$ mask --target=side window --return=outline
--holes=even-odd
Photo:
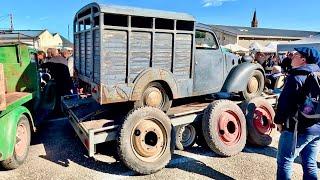
[[[218,49],[218,45],[216,40],[213,34],[209,32],[205,31],[198,31],[197,29],[195,37],[196,43],[196,48],[199,49]]]

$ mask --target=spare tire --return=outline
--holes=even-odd
[[[196,141],[196,129],[194,126],[194,124],[183,124],[185,125],[180,125],[176,127],[176,147],[179,150],[185,150],[185,149],[193,146]]]
[[[206,109],[204,114],[202,123],[203,135],[208,146],[216,153],[222,156],[232,156],[242,151],[245,146],[246,140],[246,122],[245,117],[243,113],[239,107],[233,102],[229,100],[217,100],[208,105]]]
[[[164,112],[157,108],[149,107],[141,107],[143,108],[136,109],[129,112],[123,123],[119,132],[118,139],[118,154],[120,158],[127,167],[136,172],[140,174],[150,174],[158,171],[165,167],[169,162],[174,149],[174,129],[172,126],[169,118]]]
[[[253,145],[262,146],[267,146],[271,144],[273,139],[274,134],[276,130],[273,120],[274,120],[275,112],[271,105],[270,105],[266,99],[259,97],[251,100],[242,104],[241,106],[244,113],[246,117],[248,133],[248,142]]]

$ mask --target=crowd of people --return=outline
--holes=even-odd
[[[40,50],[35,54],[35,58],[39,71],[40,76],[43,78],[43,73],[48,75],[52,81],[45,82],[45,86],[43,87],[40,104],[38,111],[36,112],[37,122],[40,123],[51,113],[60,114],[60,105],[61,97],[67,95],[76,94],[77,92],[76,83],[75,85],[76,80],[75,75],[73,54],[72,50],[68,49],[64,49],[48,48],[46,52]]]

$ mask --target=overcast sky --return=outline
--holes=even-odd
[[[131,6],[188,13],[192,15],[200,22],[208,24],[230,25],[245,26],[250,26],[254,10],[256,9],[259,23],[259,27],[267,28],[286,29],[308,30],[313,31],[320,31],[320,15],[319,11],[320,5],[320,0],[306,0],[302,1],[298,0],[95,0],[99,3]],[[82,6],[94,1],[86,0],[56,0],[52,1],[40,0],[0,0],[0,29],[6,28],[10,27],[8,14],[12,13],[14,18],[14,29],[47,29],[52,33],[57,32],[68,38],[68,23],[70,26],[70,39],[72,35],[72,23],[74,15]]]

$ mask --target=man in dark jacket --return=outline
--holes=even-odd
[[[294,118],[299,106],[303,103],[304,99],[301,92],[301,88],[303,85],[308,74],[312,72],[320,72],[320,68],[316,65],[319,60],[319,52],[313,48],[302,47],[300,48],[294,48],[297,52],[293,55],[291,64],[293,68],[289,72],[284,88],[279,98],[276,115],[274,120],[281,134],[279,141],[277,160],[277,179],[291,179],[292,171],[292,166],[295,158],[300,154],[303,168],[303,179],[317,179],[317,156],[320,146],[320,122],[306,127],[303,122],[299,122],[298,118],[297,136],[295,133],[295,124],[296,122]]]

